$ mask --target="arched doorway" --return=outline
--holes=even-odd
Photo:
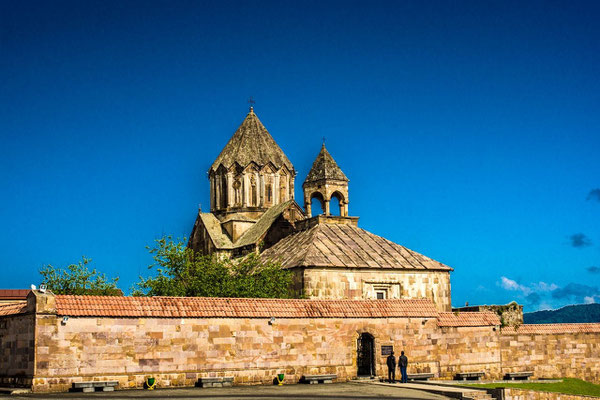
[[[359,337],[357,341],[357,376],[375,376],[375,347],[374,338],[371,334],[367,333],[362,333]]]

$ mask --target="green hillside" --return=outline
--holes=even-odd
[[[600,322],[600,304],[584,304],[580,305],[571,305],[555,310],[540,311],[528,313],[524,313],[524,324],[531,324],[556,323],[577,323]]]

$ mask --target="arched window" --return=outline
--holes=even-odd
[[[251,206],[257,206],[258,202],[257,201],[257,190],[256,179],[253,174],[250,176],[251,194]]]
[[[220,180],[221,182],[220,196],[221,202],[221,208],[227,208],[228,203],[227,200],[228,196],[227,195],[228,190],[227,185],[227,179],[226,175],[222,175]]]
[[[236,179],[233,184],[234,194],[234,201],[235,205],[240,205],[242,201],[241,190],[241,182],[239,178],[236,178]]]
[[[336,197],[332,197],[330,201],[330,215],[339,216],[343,215],[341,213],[341,212],[339,199]]]
[[[324,214],[324,201],[323,197],[320,192],[316,192],[311,195],[310,203],[311,201],[311,212],[312,216],[316,216],[322,214]]]
[[[342,210],[344,198],[342,194],[338,192],[334,192],[331,197],[330,202],[330,214],[332,215],[339,216],[343,216],[343,212]]]
[[[272,201],[272,186],[270,183],[266,185],[266,202],[270,204]]]

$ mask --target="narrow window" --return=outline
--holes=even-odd
[[[256,179],[253,174],[250,176],[251,194],[251,206],[257,206],[258,203],[257,198],[257,188]]]
[[[227,208],[228,203],[227,198],[227,194],[228,190],[227,185],[227,180],[225,175],[221,176],[221,208]]]
[[[267,184],[266,187],[266,198],[268,203],[271,203],[272,193],[272,188],[271,184]]]

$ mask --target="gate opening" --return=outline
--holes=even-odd
[[[368,376],[370,377],[375,376],[375,353],[374,338],[371,334],[367,333],[362,333],[359,337],[357,341],[357,375],[363,377]]]

